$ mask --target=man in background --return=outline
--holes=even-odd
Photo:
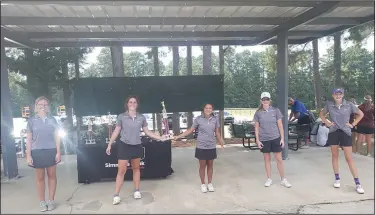
[[[291,112],[289,118],[289,122],[293,122],[297,120],[298,125],[309,125],[310,123],[310,117],[308,111],[303,103],[300,101],[291,97],[289,97],[288,99],[288,103],[290,107],[291,105]],[[300,148],[308,148],[309,146],[309,132],[305,132],[305,145],[304,145]]]

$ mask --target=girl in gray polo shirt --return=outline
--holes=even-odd
[[[119,204],[121,200],[119,194],[124,181],[124,176],[127,170],[128,162],[130,160],[132,168],[133,174],[133,179],[135,188],[134,197],[136,199],[141,199],[141,194],[139,190],[140,180],[140,161],[143,154],[143,149],[141,143],[141,139],[140,134],[142,129],[146,135],[154,139],[159,140],[164,140],[164,138],[160,136],[155,134],[148,129],[148,125],[145,116],[137,112],[137,108],[139,103],[136,96],[131,96],[127,98],[125,103],[126,111],[118,116],[117,123],[107,147],[106,152],[108,155],[110,154],[112,145],[120,133],[120,140],[117,144],[118,158],[118,171],[116,179],[115,192],[113,199],[113,205]]]
[[[283,116],[279,109],[271,106],[271,98],[270,93],[264,91],[261,95],[261,103],[259,108],[254,116],[255,128],[256,140],[257,144],[264,156],[265,168],[267,176],[267,180],[264,185],[267,187],[271,186],[272,182],[271,175],[271,158],[270,153],[273,152],[277,163],[277,167],[280,174],[281,180],[281,185],[282,185],[288,188],[292,186],[284,177],[284,167],[282,157],[282,149],[284,146],[284,134],[282,122],[282,118]]]
[[[332,163],[335,176],[335,181],[333,186],[336,188],[340,188],[339,166],[338,162],[339,152],[339,146],[341,146],[344,152],[345,156],[347,162],[354,179],[356,186],[356,190],[359,194],[363,194],[364,190],[359,181],[357,170],[355,166],[354,162],[352,158],[352,146],[351,129],[355,127],[363,117],[363,112],[357,108],[354,104],[343,99],[344,95],[344,89],[340,88],[335,88],[332,92],[333,100],[327,101],[327,102],[324,108],[320,113],[320,117],[325,124],[329,129],[327,144],[331,146],[332,159]],[[349,123],[350,117],[354,112],[357,115],[354,120],[351,124]],[[332,122],[328,121],[325,116],[328,112]]]
[[[49,102],[47,98],[43,97],[38,97],[35,102],[35,115],[28,120],[27,129],[26,145],[27,151],[27,164],[31,167],[35,168],[38,195],[40,200],[40,211],[53,210],[55,207],[54,200],[57,182],[56,177],[56,164],[60,162],[60,140],[57,127],[58,125],[56,119],[49,115]],[[45,202],[45,173],[47,170],[49,195],[49,201]]]
[[[201,190],[203,193],[210,192],[214,192],[214,186],[212,185],[213,167],[213,161],[217,158],[216,147],[217,139],[220,143],[222,148],[224,143],[221,137],[220,130],[220,126],[218,117],[214,116],[213,111],[213,104],[205,104],[202,113],[202,115],[197,117],[194,121],[192,127],[188,129],[185,132],[173,138],[176,140],[191,134],[194,130],[198,129],[197,143],[196,146],[195,156],[199,161],[199,173],[201,181]],[[205,183],[205,170],[207,168],[208,182],[207,186]]]

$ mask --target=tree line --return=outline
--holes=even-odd
[[[259,96],[262,91],[269,91],[275,101],[277,76],[276,61],[277,50],[275,46],[268,46],[263,52],[255,52],[247,50],[236,53],[234,46],[220,47],[219,55],[223,54],[223,58],[211,52],[211,47],[202,47],[203,54],[196,57],[188,54],[186,58],[180,56],[178,47],[170,47],[166,53],[156,47],[150,48],[147,53],[133,52],[123,54],[124,75],[132,77],[143,76],[153,76],[218,74],[223,72],[225,76],[224,85],[224,99],[226,108],[253,108],[259,105]],[[334,40],[334,45],[327,48],[327,54],[318,59],[317,41],[301,45],[290,45],[288,66],[289,80],[289,95],[303,101],[310,110],[320,108],[321,102],[330,96],[330,89],[338,84],[346,88],[346,97],[353,97],[360,101],[366,93],[374,96],[374,53],[364,48],[364,41],[374,34],[373,22],[345,32],[348,36],[341,32],[321,40]],[[57,106],[65,104],[68,112],[72,101],[69,80],[74,78],[97,77],[114,77],[110,48],[102,48],[95,63],[86,68],[82,67],[86,62],[87,54],[91,52],[92,48],[54,48],[37,50],[19,49],[6,49],[13,109],[13,117],[20,117],[22,107],[31,105],[35,98],[41,95],[47,96],[51,101],[53,114]],[[169,54],[173,55],[172,61],[166,64],[159,59]],[[344,40],[354,44],[345,49],[341,48],[340,43]],[[191,51],[191,47],[186,47],[183,51]]]

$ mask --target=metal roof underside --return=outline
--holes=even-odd
[[[242,45],[249,46],[263,44],[275,44],[277,35],[288,30],[289,44],[301,44],[374,20],[375,0],[341,0],[337,1],[317,0],[297,0],[293,1],[281,0],[225,0],[157,1],[153,0],[145,1],[141,0],[135,1],[48,1],[1,1],[1,24],[2,34],[6,39],[6,47],[28,47],[32,48],[55,47],[133,46],[151,46],[224,45]]]

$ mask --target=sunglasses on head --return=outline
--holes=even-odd
[[[262,98],[261,101],[269,101],[271,99],[267,98]]]

